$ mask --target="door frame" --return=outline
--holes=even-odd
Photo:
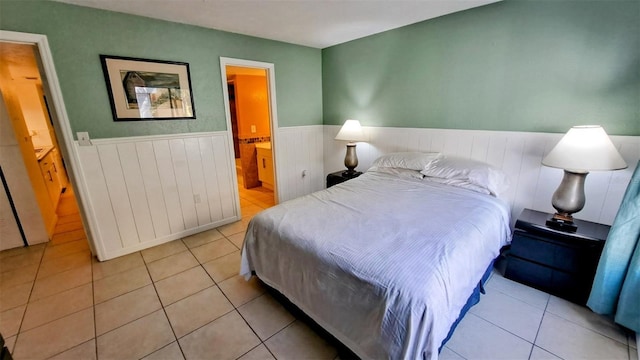
[[[67,172],[75,193],[76,199],[91,252],[100,259],[104,258],[101,247],[94,243],[93,229],[97,229],[97,223],[93,213],[86,209],[92,209],[88,203],[89,197],[84,176],[81,170],[81,164],[66,109],[48,40],[47,35],[0,30],[0,41],[31,45],[35,45],[38,50],[36,57],[39,62],[44,92],[50,96],[52,121],[62,155],[65,161]]]
[[[234,66],[263,69],[267,71],[267,75],[269,104],[271,148],[273,160],[274,174],[274,199],[277,205],[280,201],[278,188],[279,180],[279,176],[277,156],[277,132],[278,128],[277,109],[276,94],[275,65],[271,63],[240,59],[225,57],[220,57],[221,80],[222,84],[224,107],[226,120],[231,163],[235,165],[233,142],[233,135],[231,129],[231,121],[229,97],[227,83],[227,77],[226,66]],[[236,202],[238,214],[241,214],[240,210],[239,191],[235,194],[238,198]],[[237,179],[236,170],[232,171],[235,183],[237,184]]]

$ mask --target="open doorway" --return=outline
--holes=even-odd
[[[36,45],[1,41],[0,46],[0,106],[2,110],[2,125],[3,135],[0,141],[3,150],[0,161],[6,181],[2,190],[12,209],[12,216],[3,216],[3,227],[19,231],[10,231],[11,239],[3,237],[0,250],[50,241],[50,245],[79,241],[83,242],[83,246],[88,246],[74,190],[69,179],[65,162],[52,121],[52,103],[47,96],[47,90],[43,86],[46,82],[38,66],[38,49]],[[21,244],[17,240],[18,235],[21,239]]]
[[[277,192],[275,171],[273,130],[274,126],[274,112],[272,106],[272,97],[270,85],[269,68],[243,65],[242,63],[221,63],[226,89],[226,99],[229,121],[232,131],[233,151],[235,159],[238,191],[240,199],[240,206],[243,216],[250,216],[258,211],[272,206],[277,203]]]

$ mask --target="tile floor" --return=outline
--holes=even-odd
[[[238,276],[240,249],[248,219],[262,208],[258,201],[241,192],[241,203],[245,217],[238,222],[106,262],[98,262],[91,256],[85,239],[76,239],[76,235],[61,236],[50,243],[0,252],[0,331],[16,359],[274,359],[337,359],[337,349],[276,302],[254,278],[248,282]],[[487,293],[478,305],[472,308],[440,355],[440,359],[636,359],[635,338],[607,320],[581,307],[506,279],[494,272],[487,286]]]

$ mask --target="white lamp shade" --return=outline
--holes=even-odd
[[[621,156],[602,127],[597,125],[588,125],[584,126],[573,126],[542,161],[543,165],[567,170],[572,172],[581,173],[600,170],[614,170],[626,168],[627,164]]]
[[[336,136],[334,140],[343,140],[351,142],[362,141],[366,140],[363,130],[359,121],[357,120],[350,119],[346,120],[342,127]]]

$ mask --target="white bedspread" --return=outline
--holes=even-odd
[[[378,359],[437,359],[439,346],[489,264],[510,239],[508,206],[496,198],[467,190],[416,179],[403,179],[387,174],[369,172],[342,184],[270,208],[255,216],[248,226],[242,253],[241,274],[249,276],[253,270],[260,279],[283,294],[360,357]]]

